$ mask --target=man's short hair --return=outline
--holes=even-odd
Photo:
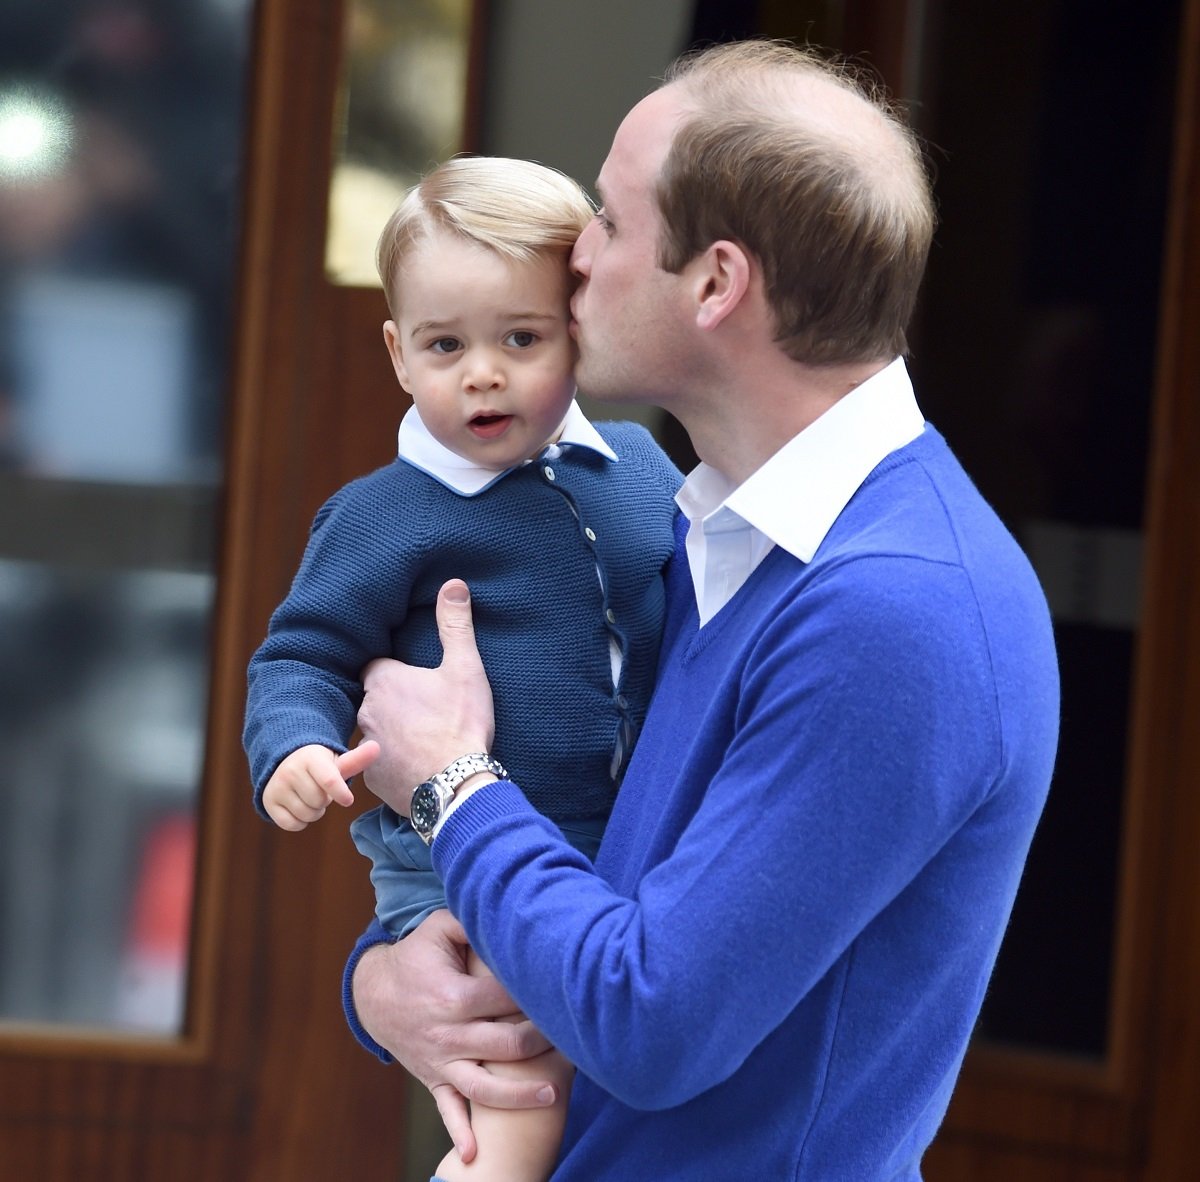
[[[776,340],[791,358],[810,365],[828,365],[888,358],[907,352],[907,333],[936,221],[928,177],[918,139],[878,91],[848,69],[809,50],[777,42],[751,41],[719,46],[679,59],[663,79],[681,90],[689,110],[674,137],[658,182],[657,195],[663,222],[659,246],[659,266],[675,274],[716,240],[735,240],[762,266],[767,297],[776,319]]]
[[[385,224],[377,244],[376,265],[393,317],[397,316],[400,271],[412,249],[436,231],[451,233],[512,260],[525,262],[556,252],[566,259],[580,233],[593,215],[593,206],[582,187],[555,169],[530,161],[498,157],[456,157],[432,169],[409,192]]]

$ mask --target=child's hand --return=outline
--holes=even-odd
[[[335,802],[343,806],[352,805],[354,798],[347,782],[377,758],[379,751],[378,743],[369,741],[341,755],[321,745],[308,745],[293,752],[280,763],[264,789],[263,802],[265,811],[279,827],[289,831],[300,831],[323,816],[329,804]]]

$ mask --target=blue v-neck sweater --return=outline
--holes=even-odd
[[[984,993],[1051,775],[1057,738],[1058,680],[1050,620],[1040,588],[1022,553],[932,427],[882,462],[859,489],[807,566],[777,547],[715,618],[700,630],[685,559],[679,548],[668,579],[668,624],[655,696],[594,870],[506,783],[478,792],[450,817],[432,850],[452,910],[520,1006],[579,1069],[556,1182],[597,1179],[708,1182],[913,1180],[944,1112]]]

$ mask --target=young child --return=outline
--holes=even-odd
[[[674,495],[681,477],[642,427],[628,423],[589,424],[574,400],[568,257],[576,237],[594,214],[578,185],[543,165],[496,158],[458,158],[436,168],[411,191],[383,229],[376,256],[391,315],[383,334],[398,380],[415,404],[400,423],[398,459],[338,491],[318,512],[298,574],[250,665],[245,735],[258,810],[284,829],[299,830],[322,816],[330,802],[352,803],[348,783],[364,762],[346,747],[361,699],[360,672],[371,659],[385,655],[432,668],[442,659],[433,610],[440,585],[453,576],[470,585],[478,645],[494,692],[497,740],[494,753],[536,806],[592,857],[647,707],[654,679],[663,611],[662,569],[673,551]],[[371,860],[379,920],[398,939],[445,902],[425,843],[409,822],[382,806],[362,815],[351,826],[356,845]],[[438,1170],[445,1181],[548,1177],[557,1153],[567,1086],[554,1110],[526,1114],[473,1109],[478,1154],[468,1167],[451,1151]],[[546,1079],[546,1063],[528,1069]]]

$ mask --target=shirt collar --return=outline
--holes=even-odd
[[[476,496],[514,469],[497,470],[481,466],[447,448],[433,436],[413,405],[405,414],[398,431],[398,456],[464,497]],[[582,446],[594,451],[616,463],[619,458],[573,400],[568,409],[554,446]]]
[[[784,446],[744,482],[736,487],[716,470],[702,463],[688,476],[676,499],[690,522],[712,520],[713,528],[720,528],[725,509],[804,562],[810,562],[830,528],[867,476],[885,457],[917,438],[925,427],[903,359],[899,358],[843,397]]]

